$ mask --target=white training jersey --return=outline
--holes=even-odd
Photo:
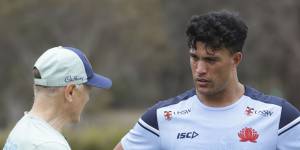
[[[62,134],[56,130],[46,122],[43,120],[37,117],[33,116],[29,114],[25,114],[18,122],[14,128],[9,135],[6,142],[4,147],[3,150],[71,150],[71,148]]]
[[[285,100],[277,97],[265,95],[250,87],[245,87],[245,94],[236,102],[228,106],[220,108],[205,106],[197,97],[194,89],[186,92],[176,97],[158,103],[145,112],[136,125],[122,138],[121,143],[125,150],[300,150],[300,115],[299,111]]]

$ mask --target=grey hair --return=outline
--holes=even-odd
[[[60,91],[65,87],[63,86],[51,87],[39,85],[33,85],[34,92],[34,96],[38,95],[37,94],[42,92],[46,94],[46,96],[51,97],[57,95],[59,91]],[[75,88],[78,89],[82,88],[84,84],[77,84],[76,83]]]

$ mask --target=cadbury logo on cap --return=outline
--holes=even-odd
[[[68,76],[65,78],[65,82],[69,82],[76,81],[80,80],[83,81],[83,77],[77,76]]]

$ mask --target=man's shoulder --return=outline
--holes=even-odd
[[[283,107],[285,102],[287,102],[287,100],[280,97],[275,96],[271,95],[267,95],[262,92],[258,91],[258,90],[253,88],[249,86],[245,86],[245,93],[244,95],[249,97],[254,100],[260,101],[264,103],[273,104],[277,105],[281,107]]]
[[[155,110],[156,110],[160,108],[165,107],[172,105],[175,105],[183,101],[184,101],[193,96],[196,94],[194,87],[193,89],[188,90],[174,97],[164,100],[162,100],[158,102],[153,106],[148,110],[154,109]]]
[[[277,105],[277,106],[281,107],[281,114],[279,128],[280,129],[291,123],[300,117],[300,113],[298,109],[288,102],[287,100],[280,97],[269,95],[267,95],[255,89],[248,86],[246,86],[245,91],[245,95],[249,97],[254,100],[260,101],[264,103]],[[299,122],[295,122],[296,124],[300,122],[299,120]]]
[[[59,143],[62,145],[68,145],[66,141],[62,135],[57,131],[53,129],[50,125],[38,119],[28,115],[26,115],[21,119],[20,119],[9,135],[7,142],[7,143],[10,148],[12,144],[18,147],[30,147],[39,145],[42,143]]]
[[[174,97],[170,98],[169,99],[160,101],[148,109],[142,116],[140,120],[141,121],[142,121],[153,128],[156,128],[154,129],[158,130],[157,115],[156,116],[157,109],[158,109],[172,105],[175,105],[181,102],[182,101],[186,100],[191,97],[195,95],[196,93],[194,88],[189,90],[181,94]]]
[[[15,139],[11,139],[9,138],[6,142],[3,149],[6,150],[21,150],[19,149],[26,150],[34,150],[32,149],[39,150],[70,150],[70,149],[69,145],[61,142],[53,141],[45,141],[41,142],[39,141],[25,140],[19,141],[15,141]]]
[[[36,146],[36,150],[71,150],[69,146],[70,145],[67,145],[63,143],[54,141],[52,141],[48,142],[40,143],[40,144]]]

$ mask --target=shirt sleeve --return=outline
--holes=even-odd
[[[279,135],[277,146],[277,149],[280,150],[295,150],[300,149],[300,117],[295,120],[291,125],[286,127],[289,128],[291,128]]]
[[[145,112],[136,124],[133,129],[132,129],[122,138],[121,143],[124,150],[159,150],[160,148],[160,138],[158,126],[156,111],[160,106],[160,103],[157,104],[153,106]]]
[[[282,112],[280,122],[280,128],[278,132],[279,137],[278,138],[277,146],[277,150],[296,150],[300,149],[300,112],[293,106],[290,103],[286,102],[282,105]]]
[[[157,110],[163,107],[168,106],[172,104],[180,102],[182,100],[192,96],[195,95],[195,89],[192,89],[182,94],[167,100],[161,101],[160,101],[146,111],[139,120],[136,124],[132,130],[131,130],[122,138],[121,143],[124,150],[157,150],[161,149],[161,138],[159,128],[159,124],[157,116]]]
[[[55,142],[45,142],[47,143],[38,144],[40,145],[36,146],[35,150],[71,150],[69,146],[61,143]]]
[[[160,149],[159,136],[155,134],[144,128],[142,124],[139,122],[141,121],[140,119],[138,123],[136,123],[136,124],[133,129],[132,129],[122,138],[121,143],[124,150],[158,150]]]

